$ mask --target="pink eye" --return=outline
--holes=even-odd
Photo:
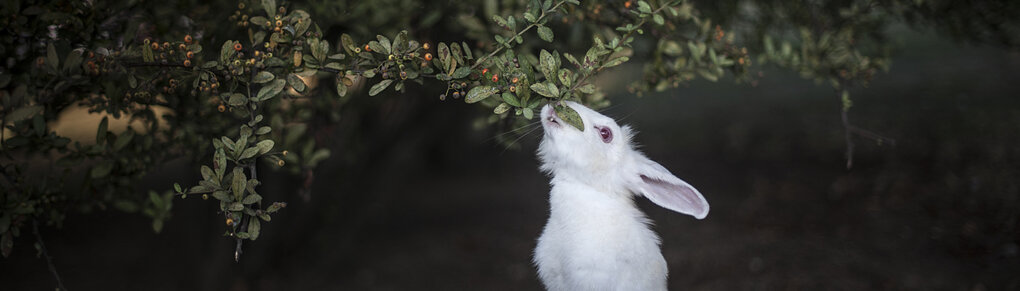
[[[613,137],[612,131],[607,127],[598,126],[594,127],[597,129],[604,143],[609,143],[612,141]]]

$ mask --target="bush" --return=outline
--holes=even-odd
[[[262,225],[287,203],[264,201],[259,192],[259,169],[311,177],[313,169],[332,154],[316,136],[338,120],[340,110],[369,106],[350,100],[420,86],[446,87],[434,99],[471,103],[492,112],[483,122],[517,128],[533,119],[539,106],[571,99],[598,108],[609,104],[593,76],[628,62],[642,64],[645,74],[627,88],[638,95],[651,90],[663,91],[696,79],[714,81],[729,78],[739,84],[756,85],[763,65],[779,66],[834,88],[846,131],[847,167],[852,166],[853,134],[880,142],[893,141],[850,124],[847,114],[852,105],[850,91],[863,86],[887,67],[892,46],[884,33],[902,23],[924,26],[934,22],[937,29],[969,41],[1016,47],[1015,4],[1005,3],[959,7],[950,1],[831,1],[823,3],[774,1],[628,1],[522,0],[427,3],[407,1],[306,2],[240,1],[236,3],[193,1],[150,2],[132,1],[8,1],[0,9],[3,33],[0,37],[0,113],[3,123],[0,163],[0,251],[7,257],[24,227],[41,223],[59,227],[67,212],[114,208],[151,217],[156,233],[170,216],[174,199],[200,198],[219,203],[227,236],[236,240],[235,259],[240,257],[243,241],[258,239]],[[156,166],[183,157],[198,165],[202,180],[166,185],[165,191],[139,194],[132,185]],[[94,139],[73,140],[52,130],[63,111],[79,107],[103,116]],[[558,114],[578,128],[584,129],[569,107],[555,106]],[[124,130],[110,130],[110,118],[131,122]],[[45,252],[40,236],[35,246]]]

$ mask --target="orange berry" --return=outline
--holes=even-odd
[[[427,61],[431,61],[433,59],[433,55],[432,57],[431,53],[426,53],[425,56],[425,60]]]
[[[428,43],[424,43],[423,45],[423,49],[425,50],[429,50],[430,46],[430,44]]]
[[[151,43],[151,49],[153,50],[157,50],[159,49],[159,45],[156,43]]]
[[[221,104],[219,104],[217,108],[218,111],[221,112],[225,112],[226,110],[226,109],[225,105]]]
[[[511,81],[513,83],[517,83],[519,81],[518,77],[514,77]]]
[[[484,68],[481,73],[482,75],[486,75],[487,74],[489,70],[486,68]]]
[[[226,221],[226,225],[228,226],[232,226],[234,222],[235,221],[231,218],[227,218]]]
[[[184,41],[189,44],[193,41],[193,37],[189,34],[184,37]]]
[[[624,3],[625,8],[630,8],[632,5],[632,1],[629,1],[629,0]]]
[[[499,80],[498,75],[499,74],[494,74],[491,79],[492,79],[492,82],[497,82]]]
[[[189,60],[184,60],[183,65],[186,67],[190,67],[191,65],[191,61]]]
[[[186,54],[186,57],[190,59],[194,57],[194,53],[192,51],[188,51]]]
[[[278,27],[282,27],[283,25],[283,21],[281,20],[276,20],[275,25]]]
[[[183,51],[186,50],[186,45],[182,43],[183,44],[179,44],[178,49],[179,50]]]
[[[372,50],[369,45],[366,44],[364,47],[364,50],[368,52],[371,52]]]
[[[243,49],[243,45],[239,43],[235,43],[234,46],[234,50],[237,51],[241,51]]]

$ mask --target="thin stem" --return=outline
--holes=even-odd
[[[596,68],[589,73],[584,75],[579,79],[569,88],[568,92],[571,92],[575,90],[585,83],[586,80],[597,73],[606,68],[600,64],[604,64],[609,58],[616,53],[608,53],[601,57],[601,58],[598,62],[600,66]],[[646,23],[648,18],[646,17],[639,22],[635,25],[635,29],[630,31],[619,39],[621,44],[632,36],[635,31],[636,31]],[[651,15],[657,14],[670,5],[666,4],[661,6],[655,10],[651,12]]]
[[[536,20],[536,21],[523,29],[512,37],[507,40],[512,41],[518,37],[522,37],[525,32],[538,25],[545,18],[556,10],[556,9],[567,1],[560,1],[553,6],[548,10],[543,10],[540,16]],[[482,64],[488,59],[494,56],[503,50],[507,46],[500,44],[498,48],[487,55],[477,60],[474,65],[473,64],[470,68],[472,71]]]
[[[38,229],[38,221],[33,218],[33,233],[36,238],[39,245],[39,248],[43,255],[48,265],[49,270],[57,281],[57,289],[65,291],[68,289],[64,285],[61,278],[58,273],[55,266],[52,261],[52,257],[49,255],[44,243],[43,239]]]

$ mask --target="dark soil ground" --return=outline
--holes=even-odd
[[[1020,290],[1020,102],[1020,55],[991,48],[962,47],[939,40],[912,40],[890,72],[878,76],[868,89],[855,91],[851,118],[857,125],[896,139],[895,145],[858,138],[853,169],[845,170],[843,133],[839,118],[839,103],[832,90],[781,72],[767,73],[758,87],[697,82],[662,95],[639,98],[619,97],[606,113],[641,130],[636,139],[648,155],[700,189],[713,207],[705,221],[669,212],[643,200],[638,203],[655,222],[671,272],[670,288],[678,290]],[[62,229],[43,228],[43,234],[66,286],[72,290],[535,290],[542,289],[530,261],[532,249],[547,216],[547,178],[538,172],[534,154],[538,133],[522,140],[522,150],[506,150],[488,139],[496,133],[472,130],[464,116],[474,112],[470,106],[443,104],[424,116],[423,130],[400,134],[387,148],[377,150],[368,162],[354,164],[332,161],[319,170],[310,201],[305,202],[293,189],[302,181],[287,177],[268,180],[263,192],[269,199],[290,201],[290,206],[263,227],[264,237],[248,245],[240,263],[232,262],[233,241],[220,236],[223,230],[213,204],[193,199],[175,201],[173,218],[161,234],[152,234],[148,218],[111,211],[69,216]],[[55,284],[44,260],[38,258],[24,235],[11,258],[0,260],[0,290],[51,290]],[[170,164],[147,181],[148,188],[195,178],[192,165]]]

